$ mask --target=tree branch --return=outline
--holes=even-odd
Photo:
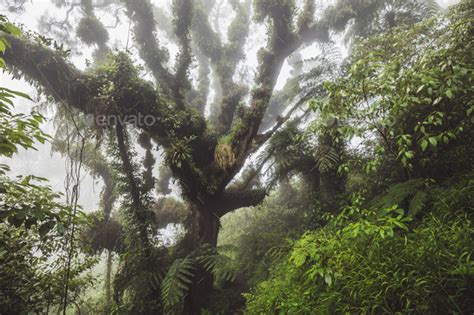
[[[242,167],[251,150],[253,141],[257,133],[264,114],[269,103],[272,93],[285,58],[295,50],[300,44],[292,28],[292,18],[294,9],[291,1],[286,3],[274,2],[269,3],[265,2],[259,4],[262,6],[256,8],[257,12],[256,16],[257,20],[262,21],[269,15],[272,21],[272,26],[266,49],[262,49],[259,53],[259,62],[260,66],[256,79],[257,87],[253,93],[251,105],[249,110],[244,110],[239,119],[241,120],[240,129],[233,132],[233,139],[236,161],[232,170],[224,181],[226,185]]]
[[[125,4],[131,18],[135,22],[134,30],[135,40],[137,43],[140,56],[143,59],[157,81],[160,87],[165,91],[172,90],[173,76],[163,65],[168,59],[168,54],[167,50],[160,48],[155,35],[156,27],[153,15],[153,8],[149,0],[125,0]]]
[[[224,191],[222,195],[211,202],[210,209],[216,213],[220,217],[221,217],[230,212],[239,208],[255,206],[261,203],[266,196],[268,192],[264,189],[255,189],[243,190],[233,189],[229,189]]]
[[[236,17],[229,26],[228,35],[229,44],[223,45],[218,34],[214,31],[211,26],[208,19],[208,15],[202,2],[197,3],[193,23],[193,37],[196,44],[205,56],[209,58],[220,81],[222,87],[223,95],[222,101],[220,105],[221,109],[221,113],[218,118],[216,129],[222,134],[229,129],[234,117],[235,110],[241,99],[248,92],[245,88],[236,84],[233,79],[237,64],[244,56],[243,49],[246,38],[249,32],[250,19],[249,14],[250,9],[249,2],[242,4],[235,0],[230,2],[236,13]]]
[[[85,114],[108,117],[122,115],[130,117],[141,117],[150,116],[153,120],[153,124],[142,123],[136,126],[149,133],[154,140],[166,147],[170,146],[170,134],[174,139],[195,136],[192,147],[198,150],[212,150],[215,145],[215,138],[202,136],[206,131],[206,125],[205,120],[190,109],[178,111],[165,103],[151,84],[138,78],[138,74],[128,58],[125,54],[118,54],[112,64],[113,71],[108,72],[109,66],[105,69],[99,68],[96,73],[85,73],[80,71],[67,61],[59,54],[39,44],[33,43],[27,40],[5,35],[6,40],[10,43],[11,48],[6,50],[4,57],[7,64],[15,69],[27,79],[35,83],[44,93],[63,105],[75,107]],[[113,93],[105,99],[101,96],[105,88],[111,84],[115,87]],[[208,161],[196,158],[195,162],[199,166]]]
[[[192,52],[190,44],[189,29],[192,21],[193,9],[192,2],[189,0],[177,0],[173,2],[173,10],[175,18],[173,22],[175,35],[177,36],[180,46],[180,51],[176,63],[176,73],[174,78],[173,91],[175,100],[178,107],[182,109],[185,105],[184,102],[185,98],[184,95],[191,87],[188,77],[188,73],[189,67],[192,61],[191,52]]]
[[[279,130],[281,126],[289,120],[294,112],[295,111],[305,102],[308,100],[308,97],[302,97],[299,101],[294,104],[294,105],[288,112],[284,117],[279,117],[279,118],[274,126],[268,131],[255,137],[254,147],[251,152],[254,152],[263,145],[266,141],[270,139],[273,134]],[[305,113],[306,114],[307,110]]]

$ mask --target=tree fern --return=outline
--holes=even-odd
[[[422,0],[421,3],[422,12],[424,12],[424,18],[428,18],[433,16],[439,13],[441,9],[441,8],[437,1],[435,0]]]
[[[217,282],[221,282],[234,281],[236,277],[236,273],[237,269],[235,265],[235,261],[228,256],[219,253],[217,249],[211,246],[204,245],[200,248],[196,250],[196,254],[195,258],[196,262],[208,271],[213,273],[214,277]],[[218,249],[226,251],[231,250],[236,250],[228,246],[226,247],[221,247]]]

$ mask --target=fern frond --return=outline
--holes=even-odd
[[[411,216],[415,216],[424,206],[427,199],[428,195],[425,191],[418,191],[411,200],[409,205],[409,209],[408,214]]]
[[[234,245],[230,244],[223,244],[225,245],[221,245],[217,246],[217,251],[220,252],[236,252],[238,249],[238,247]]]
[[[410,197],[415,195],[416,193],[424,188],[425,182],[421,177],[416,179],[412,179],[405,182],[394,185],[389,188],[386,194],[376,198],[369,204],[372,206],[381,209],[388,208],[396,204],[400,205],[402,203]]]
[[[316,165],[317,169],[318,167],[319,172],[324,173],[329,171],[335,168],[337,165],[339,161],[339,155],[338,155],[336,150],[332,147],[327,145],[320,145],[316,151],[315,155]]]
[[[184,297],[189,289],[190,285],[192,282],[194,275],[194,260],[190,258],[184,258],[175,260],[169,269],[165,276],[161,285],[161,296],[164,304],[166,308],[170,308],[181,302]]]
[[[198,257],[197,260],[205,269],[213,273],[217,281],[234,281],[236,277],[236,268],[234,267],[235,263],[230,257],[220,254],[216,252],[211,255],[206,255]]]
[[[421,7],[424,13],[424,17],[427,18],[432,17],[440,12],[441,8],[437,1],[435,0],[423,0],[421,4]]]
[[[275,260],[279,260],[283,258],[288,254],[292,247],[290,246],[273,246],[275,247],[271,247],[265,254],[265,256],[270,257]]]

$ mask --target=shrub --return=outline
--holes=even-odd
[[[246,294],[247,302],[246,314],[282,313],[287,314],[369,313],[420,313],[433,314],[470,313],[474,311],[474,262],[471,256],[474,251],[473,205],[472,200],[474,185],[472,180],[465,180],[462,184],[431,190],[432,201],[428,202],[422,219],[416,223],[396,206],[381,211],[359,210],[359,203],[347,208],[324,229],[306,233],[294,245],[288,259],[274,268],[269,279],[259,284],[252,293]]]

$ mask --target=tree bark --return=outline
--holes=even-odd
[[[111,287],[112,264],[112,252],[111,250],[107,250],[106,271],[104,283],[104,289],[105,301],[104,314],[110,314],[112,304]]]
[[[219,228],[219,217],[213,212],[208,210],[209,208],[202,205],[191,204],[191,208],[194,217],[192,229],[192,248],[195,250],[207,244],[213,247],[216,247]],[[184,314],[196,315],[201,314],[201,311],[209,306],[210,302],[210,298],[213,288],[214,279],[213,274],[202,266],[197,265],[195,271],[195,275],[189,291],[189,293],[185,300],[184,310]]]

